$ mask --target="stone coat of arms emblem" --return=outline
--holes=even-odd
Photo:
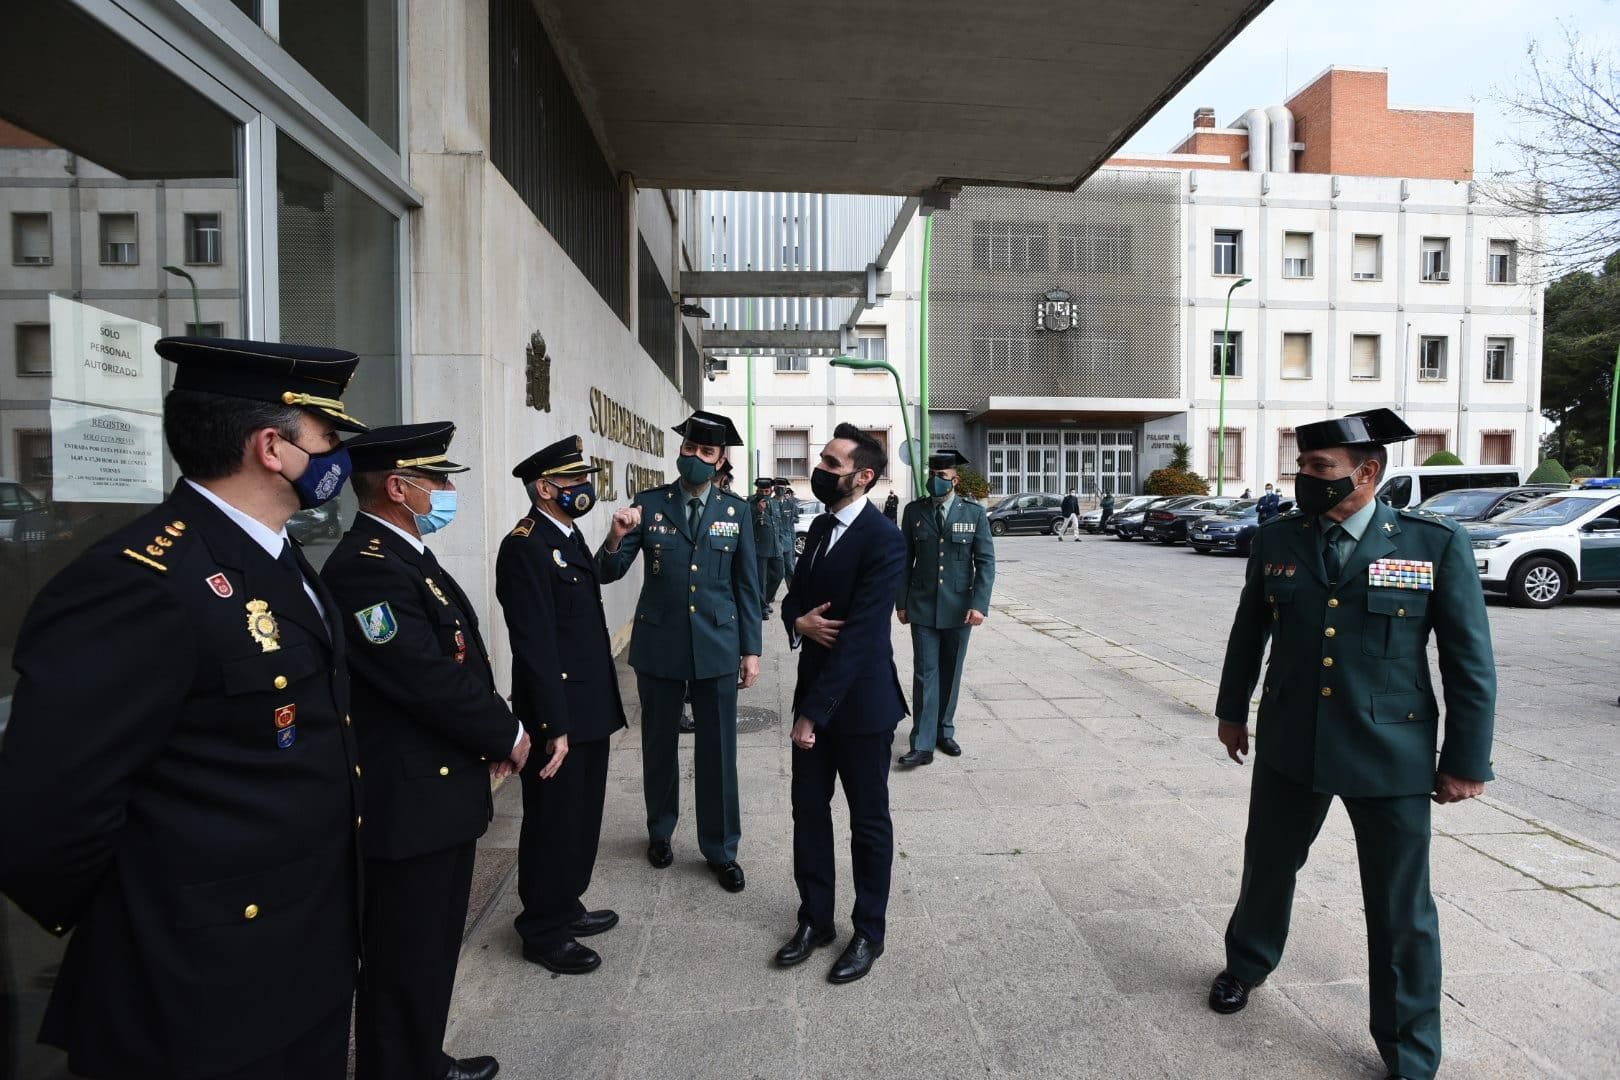
[[[1036,329],[1040,331],[1063,332],[1076,328],[1079,320],[1078,304],[1073,300],[1069,292],[1059,289],[1046,292],[1036,303]]]

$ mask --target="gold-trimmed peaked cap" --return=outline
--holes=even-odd
[[[341,397],[354,374],[359,358],[354,352],[326,347],[180,335],[159,340],[154,348],[161,357],[177,365],[173,388],[305,408],[322,415],[341,431],[367,432],[367,425],[346,413]]]
[[[380,427],[347,441],[344,445],[349,452],[354,472],[381,472],[409,469],[435,475],[445,475],[469,471],[469,467],[450,460],[447,452],[456,430],[454,422],[440,420],[414,424]]]
[[[744,442],[732,421],[723,415],[699,409],[679,425],[672,428],[673,432],[682,436],[686,440],[698,445],[715,447],[742,446]]]
[[[583,440],[578,436],[568,436],[548,446],[525,459],[512,469],[512,475],[525,483],[529,483],[540,478],[585,476],[600,471],[599,467],[590,465],[583,457]]]

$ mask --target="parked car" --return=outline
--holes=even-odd
[[[1116,497],[1116,505],[1112,516],[1106,529],[1101,525],[1101,507],[1096,508],[1081,514],[1079,518],[1079,526],[1089,533],[1112,532],[1114,520],[1119,514],[1142,508],[1157,500],[1159,496],[1145,495]]]
[[[1219,496],[1200,500],[1185,506],[1148,510],[1144,516],[1141,535],[1145,541],[1155,541],[1167,546],[1187,540],[1188,527],[1191,522],[1238,504],[1239,500],[1232,497]]]
[[[24,484],[0,476],[0,543],[19,544],[40,544],[70,535],[71,531],[65,522],[59,520],[52,506],[38,498]]]
[[[1620,492],[1613,489],[1580,489],[1548,495],[1488,521],[1464,523],[1474,549],[1476,566],[1486,591],[1505,593],[1519,606],[1546,608],[1558,604],[1573,591],[1606,588],[1620,589]]]
[[[340,538],[344,530],[339,503],[335,500],[320,506],[296,512],[287,522],[287,529],[292,538],[302,545],[318,540]]]
[[[1062,526],[1061,497],[1042,493],[1017,493],[1005,497],[988,515],[992,534],[998,536],[1013,532],[1038,532],[1055,534]]]
[[[1524,479],[1522,472],[1514,466],[1392,466],[1385,472],[1377,497],[1398,509],[1410,509],[1439,493],[1457,489],[1508,486],[1522,486]]]
[[[1117,539],[1125,541],[1133,540],[1140,537],[1146,513],[1163,509],[1173,509],[1200,501],[1206,496],[1191,496],[1157,497],[1154,501],[1123,514],[1117,513],[1110,523]]]
[[[825,511],[825,505],[816,499],[800,499],[798,516],[794,524],[794,549],[796,555],[803,555],[808,531],[815,518]]]
[[[1486,520],[1515,509],[1548,494],[1569,490],[1567,485],[1550,485],[1515,487],[1466,488],[1443,492],[1426,499],[1416,508],[1449,517],[1460,522]]]
[[[1258,500],[1245,500],[1226,509],[1206,516],[1192,523],[1187,536],[1189,547],[1201,554],[1217,552],[1233,552],[1244,555],[1249,553],[1253,536],[1260,524],[1257,509]],[[1279,514],[1294,508],[1292,500],[1283,500],[1279,505]]]

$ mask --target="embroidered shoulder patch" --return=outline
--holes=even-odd
[[[397,622],[387,602],[385,601],[354,613],[363,634],[370,643],[377,644],[384,644],[393,639],[398,631]]]

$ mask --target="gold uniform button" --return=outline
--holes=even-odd
[[[352,726],[352,717],[346,714],[344,721],[345,726]]]
[[[360,778],[362,774],[361,768],[358,764],[354,768],[355,777]]]
[[[1402,617],[1406,616],[1406,612],[1404,608],[1399,608],[1397,611],[1397,616]]]
[[[690,565],[690,571],[694,572],[698,571],[699,567],[695,564]]]
[[[363,816],[357,816],[356,821],[356,827],[359,828],[363,825]]]
[[[1406,718],[1409,721],[1415,720],[1415,713],[1409,712]]]
[[[1332,627],[1328,627],[1324,632],[1326,637],[1331,638],[1336,637],[1336,629]]]
[[[567,672],[561,672],[561,680],[566,681],[569,677]]]
[[[1325,697],[1331,697],[1333,692],[1331,687],[1323,687],[1321,690],[1321,696]]]
[[[1322,663],[1325,668],[1330,668],[1334,666],[1334,657],[1324,657]]]
[[[283,675],[276,675],[273,681],[273,685],[276,690],[285,689],[288,685],[288,679]]]
[[[447,776],[450,774],[450,770],[448,766],[440,766],[438,771],[440,776]]]
[[[690,586],[690,591],[694,593],[697,591],[697,586],[695,585]]]
[[[243,917],[248,920],[255,919],[259,914],[260,910],[258,905],[250,903],[244,908]]]
[[[695,613],[696,609],[694,604],[694,606],[689,606],[689,613]]]
[[[1330,598],[1327,603],[1329,608],[1337,608],[1339,605],[1339,600],[1336,598]]]

